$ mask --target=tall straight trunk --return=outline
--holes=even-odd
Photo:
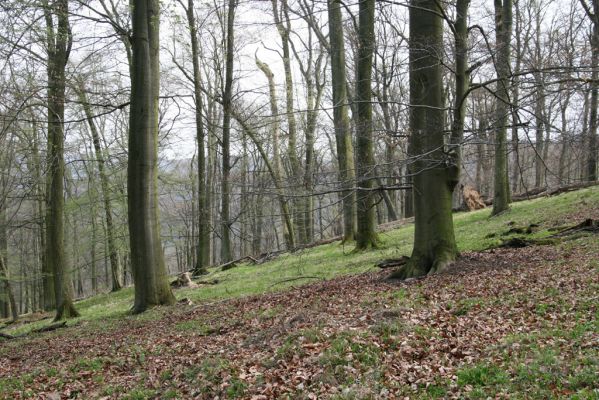
[[[242,203],[240,208],[240,212],[242,216],[242,220],[240,230],[240,256],[244,256],[249,254],[249,233],[247,220],[249,220],[251,208],[252,208],[251,201],[248,191],[248,172],[249,164],[247,142],[247,138],[243,135],[242,142],[241,179],[241,189],[240,198]]]
[[[591,39],[592,57],[591,91],[590,102],[590,113],[588,139],[588,148],[586,180],[591,181],[597,180],[598,134],[598,129],[599,121],[598,114],[599,92],[599,0],[592,0],[592,4],[593,10],[591,15],[593,24]]]
[[[463,139],[466,108],[467,92],[469,84],[468,61],[468,26],[467,22],[470,0],[457,0],[456,7],[456,19],[454,24],[455,48],[455,88],[452,123],[449,153],[450,157],[450,168],[448,171],[449,185],[452,191],[457,184],[460,178],[462,153],[461,148]]]
[[[71,33],[68,18],[68,0],[57,0],[51,6],[46,3],[44,11],[45,15],[48,52],[48,148],[47,155],[48,185],[46,223],[46,260],[53,275],[56,312],[55,320],[59,320],[64,318],[75,317],[79,315],[73,304],[73,291],[69,268],[66,264],[64,228],[64,130],[65,92],[65,70],[69,55],[72,42]],[[57,20],[56,27],[53,20],[54,15]]]
[[[288,249],[294,249],[296,244],[295,229],[292,218],[289,211],[288,203],[285,197],[282,182],[282,169],[280,151],[280,141],[279,112],[277,103],[276,88],[274,80],[274,75],[269,66],[261,61],[256,56],[255,61],[257,66],[264,74],[268,80],[269,90],[270,106],[272,119],[271,128],[271,134],[273,150],[272,162],[269,162],[268,157],[263,157],[268,169],[272,171],[272,178],[278,191],[278,199],[281,212],[284,222],[284,235],[286,244]],[[273,166],[268,167],[269,164]]]
[[[235,16],[236,0],[229,0],[228,5],[226,39],[226,52],[225,83],[223,97],[223,113],[222,146],[222,171],[221,194],[221,262],[229,262],[232,258],[232,245],[230,235],[231,226],[230,213],[230,172],[231,168],[230,161],[230,133],[231,117],[232,97],[234,42],[234,20]]]
[[[209,263],[210,239],[209,234],[209,225],[207,208],[206,177],[206,161],[204,144],[205,140],[205,132],[203,116],[203,104],[201,87],[200,58],[200,54],[198,40],[198,33],[195,19],[194,4],[194,0],[188,0],[186,12],[190,34],[192,63],[193,67],[194,98],[195,106],[196,137],[197,147],[197,203],[198,207],[197,222],[198,238],[196,250],[196,263],[194,267],[194,274],[198,275],[206,273],[206,267]]]
[[[541,49],[541,15],[539,5],[536,3],[535,36],[534,60],[536,72],[533,74],[536,88],[535,97],[535,144],[534,148],[535,154],[535,188],[541,187],[544,183],[545,162],[544,153],[547,146],[544,140],[545,125],[549,124],[549,120],[545,120],[545,92],[544,83],[545,77],[542,71],[543,63]]]
[[[128,215],[131,265],[135,287],[134,313],[141,313],[151,306],[175,303],[175,298],[170,287],[161,244],[157,187],[158,175],[157,161],[158,151],[158,103],[160,76],[159,71],[159,13],[160,9],[158,0],[133,0],[133,67],[130,117],[128,179]]]
[[[515,193],[518,191],[520,170],[519,149],[519,131],[518,127],[519,121],[519,117],[518,113],[519,103],[520,79],[519,74],[521,70],[521,66],[523,53],[522,49],[521,26],[522,20],[521,16],[520,1],[515,1],[515,17],[516,15],[515,24],[516,40],[515,47],[515,58],[514,76],[512,80],[512,103],[513,107],[512,112],[511,145],[512,147],[513,161],[510,180],[511,182],[511,192]]]
[[[341,8],[341,2],[337,0],[329,0],[328,5],[332,87],[333,105],[333,114],[339,174],[343,190],[341,194],[343,206],[343,242],[354,240],[357,229],[357,211],[356,194],[353,188],[355,181],[355,170],[352,137],[348,109],[349,111],[346,78],[345,52]]]
[[[356,91],[357,111],[356,119],[357,135],[356,157],[358,182],[359,186],[357,194],[357,221],[356,250],[362,250],[377,246],[377,236],[375,230],[375,205],[373,188],[375,171],[373,127],[372,118],[372,89],[371,85],[374,44],[374,34],[375,0],[362,0],[359,4],[359,13],[357,75]]]
[[[437,2],[433,0],[412,0],[410,11],[410,44],[409,48],[410,72],[410,130],[414,133],[410,136],[409,151],[410,157],[415,157],[414,194],[415,228],[413,251],[408,264],[392,275],[403,279],[442,271],[457,258],[457,248],[454,235],[452,215],[452,192],[455,185],[455,167],[447,165],[444,150],[444,104],[442,72],[442,62],[438,59],[443,47],[443,21],[437,12]],[[458,18],[466,18],[465,14]]]
[[[494,182],[494,197],[492,214],[496,215],[508,209],[510,201],[507,155],[507,126],[509,110],[509,84],[510,62],[510,46],[512,27],[512,0],[494,0],[495,12],[496,36],[497,55],[496,60],[497,78],[498,76],[496,99],[495,151]]]
[[[113,219],[113,210],[108,178],[105,168],[106,163],[100,139],[100,135],[94,119],[93,113],[87,98],[86,91],[83,80],[79,80],[77,91],[85,114],[92,138],[95,159],[97,162],[98,172],[101,186],[104,209],[107,239],[109,257],[111,269],[111,291],[116,292],[122,288],[120,277],[120,271],[119,256],[116,244],[116,237]]]

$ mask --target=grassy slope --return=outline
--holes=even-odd
[[[202,390],[202,398],[248,398],[276,376],[291,380],[311,370],[311,386],[291,392],[280,391],[272,395],[278,398],[306,398],[307,391],[320,393],[321,398],[384,398],[388,390],[412,398],[554,398],[599,399],[599,312],[595,301],[599,284],[598,242],[595,235],[558,245],[466,255],[455,275],[437,276],[406,286],[383,285],[375,274],[340,279],[291,291],[283,290],[306,281],[277,282],[299,276],[318,276],[326,279],[373,270],[375,261],[410,253],[412,225],[382,234],[382,249],[356,254],[338,244],[325,245],[258,266],[246,265],[210,276],[221,281],[218,285],[177,292],[177,296],[210,303],[222,299],[279,291],[276,296],[264,296],[246,303],[225,303],[205,309],[182,309],[180,315],[170,316],[172,309],[158,308],[138,316],[126,315],[132,300],[132,289],[84,300],[77,305],[83,314],[77,327],[0,345],[0,398],[38,397],[41,389],[65,394],[65,387],[80,384],[80,398],[113,397],[136,399],[154,398],[187,398],[191,390]],[[499,241],[488,234],[505,232],[511,226],[541,225],[537,238],[550,234],[546,229],[590,217],[599,218],[599,187],[513,205],[511,212],[489,219],[489,210],[455,215],[456,234],[461,251],[481,250]],[[80,352],[57,357],[63,345],[54,338],[64,335],[67,343],[80,347]],[[23,369],[16,379],[14,369],[3,369],[3,356]],[[160,369],[154,371],[146,360],[161,360]],[[278,323],[283,324],[285,334],[279,335]],[[46,321],[16,329],[23,331]],[[111,339],[111,330],[123,337]]]
[[[356,254],[352,252],[353,246],[343,246],[338,243],[325,245],[282,256],[270,262],[257,266],[245,264],[225,272],[215,271],[204,279],[218,279],[221,283],[194,289],[184,289],[176,292],[177,298],[188,298],[196,302],[207,302],[284,290],[286,288],[314,281],[315,279],[297,280],[286,282],[281,281],[304,276],[316,277],[327,279],[350,274],[356,274],[375,269],[374,264],[381,259],[398,257],[402,255],[409,255],[412,248],[413,224],[398,229],[380,234],[381,244],[380,249]],[[599,205],[599,188],[595,187],[552,197],[514,203],[510,212],[490,219],[490,209],[467,213],[457,213],[454,217],[456,237],[460,251],[473,251],[482,250],[501,241],[498,237],[488,237],[489,233],[501,233],[509,229],[509,223],[519,226],[524,226],[534,223],[540,224],[542,229],[532,237],[540,237],[548,235],[548,228],[563,225],[566,215],[572,215],[573,210],[580,210],[581,219],[585,218],[584,210],[589,207]],[[132,303],[133,289],[127,288],[115,294],[111,293],[100,295],[78,302],[77,307],[82,316],[68,324],[89,321],[101,324],[103,319],[119,319],[125,316]],[[6,330],[7,333],[20,334],[47,324],[46,320]],[[150,310],[142,316],[128,316],[129,319],[147,319],[158,318],[164,310]]]

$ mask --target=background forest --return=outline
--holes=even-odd
[[[357,192],[369,193],[376,225],[414,216],[412,179],[420,173],[428,152],[415,152],[410,119],[410,30],[407,3],[377,0],[374,7],[371,84],[363,75],[365,40],[359,2],[338,4],[334,14],[326,2],[296,0],[199,2],[170,0],[160,3],[160,88],[158,115],[158,189],[160,237],[169,275],[194,269],[195,273],[246,256],[300,248],[317,241],[339,237],[362,244]],[[0,6],[0,317],[55,308],[54,279],[59,274],[77,299],[120,288],[133,282],[129,236],[127,170],[131,157],[129,139],[134,50],[129,2],[116,0],[4,0]],[[432,2],[443,22],[442,47],[423,48],[442,65],[442,122],[439,129],[448,154],[457,148],[459,176],[452,200],[454,209],[462,206],[461,185],[473,187],[496,206],[513,196],[597,179],[597,90],[599,54],[599,2],[550,0],[484,1]],[[53,216],[64,222],[64,256],[59,273],[49,268],[58,255],[48,223]],[[362,104],[372,104],[372,138],[362,143]],[[62,215],[47,212],[63,200]],[[497,189],[505,179],[507,187],[502,201]],[[340,80],[338,66],[345,65],[344,78]],[[467,18],[457,10],[465,5]]]

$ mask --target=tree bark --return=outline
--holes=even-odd
[[[598,116],[599,92],[599,4],[599,0],[592,0],[592,13],[587,7],[587,12],[591,18],[593,25],[591,39],[592,56],[591,63],[592,64],[590,106],[590,112],[588,139],[588,144],[587,169],[585,176],[587,181],[593,181],[597,180],[597,176],[598,138],[597,139],[599,120]],[[585,0],[580,1],[585,3]]]
[[[510,201],[507,155],[507,125],[509,110],[509,87],[510,59],[510,46],[512,26],[512,0],[495,0],[496,45],[497,49],[496,66],[498,79],[496,97],[495,153],[494,186],[494,198],[492,215],[496,215],[508,209]]]
[[[152,306],[175,303],[175,298],[170,287],[161,244],[157,187],[158,170],[157,166],[158,138],[159,56],[159,0],[133,0],[133,67],[130,120],[128,179],[128,215],[131,256],[131,264],[135,286],[135,298],[133,308],[133,313],[140,313]]]
[[[234,42],[234,20],[235,16],[236,0],[229,0],[228,5],[227,19],[225,84],[223,96],[223,114],[222,148],[221,216],[221,263],[229,262],[232,258],[232,245],[230,235],[231,226],[230,213],[230,172],[231,168],[230,161],[230,134],[232,98]]]
[[[48,148],[47,155],[48,185],[46,223],[46,261],[53,276],[56,313],[55,319],[59,320],[64,318],[75,317],[79,315],[73,304],[73,289],[69,270],[66,264],[64,228],[64,118],[65,104],[65,69],[68,60],[72,42],[70,27],[68,19],[68,0],[57,0],[51,5],[45,4],[44,11],[45,15],[48,52]],[[53,19],[55,15],[57,22],[56,27]]]
[[[348,101],[346,77],[345,52],[341,8],[340,0],[328,0],[328,6],[331,67],[333,106],[333,114],[339,172],[339,179],[344,189],[341,193],[343,205],[343,243],[354,240],[357,229],[357,222],[356,193],[352,189],[356,178],[351,130],[348,109]]]
[[[452,192],[455,185],[455,166],[448,165],[444,151],[444,108],[442,70],[442,62],[439,58],[443,53],[443,20],[439,15],[436,0],[412,0],[410,11],[410,128],[411,132],[409,150],[411,157],[415,157],[414,194],[415,226],[414,247],[408,264],[394,273],[392,277],[403,279],[442,271],[457,258],[457,248],[454,235],[452,215]],[[467,18],[464,14],[459,18]]]
[[[196,259],[196,263],[194,267],[194,274],[198,275],[206,273],[206,267],[209,263],[210,242],[209,231],[209,225],[207,208],[206,177],[206,161],[204,144],[205,140],[205,132],[203,116],[203,105],[201,88],[200,55],[198,40],[198,35],[195,17],[194,4],[194,0],[188,0],[186,12],[190,34],[192,63],[193,67],[194,100],[195,106],[196,137],[197,145],[197,172],[198,176],[197,199],[198,210],[197,221],[198,235]]]
[[[357,219],[356,250],[364,250],[377,246],[378,240],[375,230],[375,209],[374,193],[370,190],[374,185],[375,170],[373,129],[372,120],[372,89],[371,85],[374,43],[375,0],[362,0],[359,4],[359,13],[357,75],[356,90],[357,112],[356,118],[357,136],[356,157],[358,182],[359,188],[357,194]]]
[[[523,55],[522,49],[521,26],[521,16],[520,1],[515,1],[516,11],[516,16],[515,29],[516,35],[515,58],[514,76],[512,82],[512,103],[513,107],[512,112],[512,117],[511,142],[513,157],[513,161],[510,182],[511,180],[511,192],[515,194],[518,190],[520,177],[519,142],[519,128],[518,130],[519,119],[518,110],[519,106],[520,78],[519,74],[521,70],[522,57]]]

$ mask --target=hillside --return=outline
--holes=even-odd
[[[132,302],[132,289],[87,299],[77,305],[83,317],[70,321],[67,328],[0,342],[0,398],[216,398],[394,398],[404,396],[411,398],[599,398],[599,261],[599,239],[591,233],[528,247],[485,250],[518,233],[504,235],[515,227],[535,227],[525,238],[546,239],[559,228],[599,217],[599,188],[595,188],[513,204],[512,211],[490,219],[488,210],[454,215],[456,236],[462,256],[448,273],[408,282],[387,282],[387,272],[373,267],[378,260],[410,254],[413,226],[409,225],[381,234],[381,249],[355,254],[351,248],[334,243],[283,256],[262,265],[242,265],[225,272],[214,271],[202,280],[218,280],[218,284],[176,291],[178,299],[188,298],[194,303],[158,308],[135,317],[126,313]],[[49,324],[48,319],[2,329],[15,336]]]

